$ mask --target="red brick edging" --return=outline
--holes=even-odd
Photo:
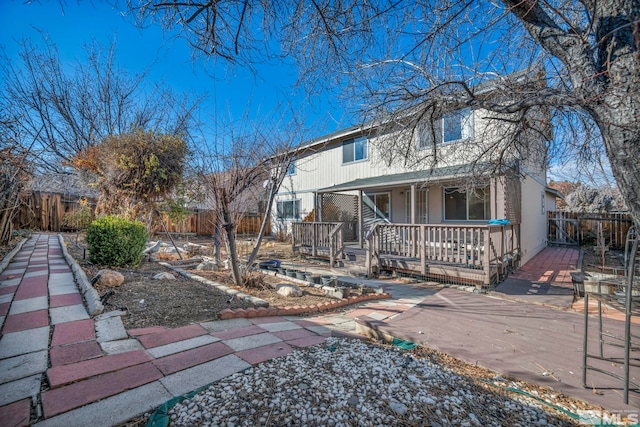
[[[388,293],[373,293],[359,296],[353,296],[339,300],[312,305],[279,307],[264,307],[241,309],[225,309],[220,312],[220,319],[223,320],[237,318],[247,318],[277,316],[288,316],[310,314],[326,311],[352,304],[364,301],[382,299],[388,299],[393,296]]]

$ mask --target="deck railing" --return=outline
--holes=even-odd
[[[344,223],[338,222],[299,222],[292,224],[292,244],[294,253],[303,248],[310,252],[313,257],[318,256],[318,251],[320,248],[329,250],[330,265],[335,265],[335,263],[344,253]]]
[[[447,264],[482,270],[485,284],[491,284],[491,269],[497,269],[497,274],[504,274],[508,266],[516,261],[519,248],[519,229],[517,225],[439,225],[427,224],[422,225],[400,224],[375,224],[368,235],[367,248],[368,255],[367,264],[369,274],[373,273],[373,267],[380,264],[380,258],[391,257],[419,260],[420,273],[426,274],[429,263]]]

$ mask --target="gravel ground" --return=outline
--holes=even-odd
[[[459,375],[451,369],[405,352],[356,340],[329,338],[325,344],[298,351],[230,376],[196,395],[174,406],[169,412],[170,426],[377,426],[399,425],[404,426],[520,426],[575,425],[569,418],[531,398],[515,394],[508,394],[476,377]],[[497,377],[496,380],[510,386],[510,381]]]

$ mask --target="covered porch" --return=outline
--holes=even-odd
[[[417,276],[450,283],[475,285],[481,287],[497,284],[505,277],[508,269],[517,267],[519,262],[519,224],[499,225],[459,225],[453,226],[438,224],[374,224],[366,235],[364,249],[356,242],[345,242],[345,223],[299,222],[293,224],[293,251],[309,257],[328,260],[332,267],[342,267],[356,273],[362,273],[370,277],[384,271]]]
[[[341,266],[369,276],[388,271],[454,283],[487,286],[499,282],[510,268],[518,266],[520,254],[520,224],[519,219],[520,193],[517,179],[509,179],[505,176],[488,177],[471,185],[464,179],[466,171],[457,167],[359,179],[317,191],[314,198],[314,222],[298,222],[291,224],[293,250],[310,257],[327,259],[332,267]],[[505,225],[489,225],[491,218],[510,218]]]

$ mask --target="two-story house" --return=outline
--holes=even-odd
[[[272,214],[272,231],[283,229],[292,234],[294,248],[313,256],[327,256],[334,266],[337,261],[357,258],[357,264],[366,265],[367,274],[389,269],[457,282],[487,285],[500,280],[508,269],[523,264],[546,246],[547,211],[555,208],[555,193],[546,186],[545,132],[521,132],[522,126],[512,120],[499,121],[488,111],[467,108],[445,113],[432,122],[419,121],[405,127],[396,123],[392,126],[369,124],[351,127],[311,141],[295,149],[295,160],[277,195]],[[408,146],[412,152],[389,159],[394,149],[408,151]],[[543,113],[537,112],[525,120],[547,120]],[[518,138],[504,137],[517,133]],[[520,127],[514,131],[507,126]]]

